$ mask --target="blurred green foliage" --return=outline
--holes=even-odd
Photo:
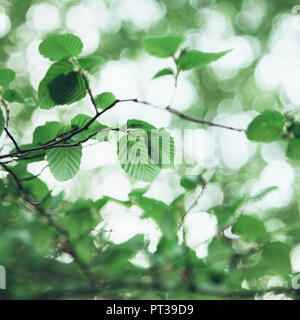
[[[250,36],[258,41],[262,51],[247,67],[239,69],[233,77],[221,80],[208,68],[197,69],[188,76],[197,93],[197,98],[186,112],[190,116],[211,121],[220,113],[218,107],[222,101],[229,101],[229,114],[235,115],[235,105],[239,106],[239,111],[256,111],[261,114],[248,126],[247,137],[254,142],[280,141],[288,145],[286,154],[296,174],[292,200],[284,207],[262,209],[253,216],[246,206],[259,201],[277,189],[270,187],[253,197],[240,192],[243,185],[259,176],[266,163],[258,152],[236,171],[222,163],[212,177],[207,178],[205,173],[186,177],[181,166],[175,167],[183,192],[169,204],[145,196],[149,186],[144,189],[134,189],[129,195],[129,200],[123,201],[105,196],[95,201],[82,198],[72,201],[67,200],[63,192],[53,197],[46,183],[28,172],[28,164],[47,157],[51,171],[57,180],[64,181],[73,177],[80,167],[81,146],[33,151],[28,159],[24,154],[16,166],[8,164],[10,172],[0,180],[0,263],[7,269],[7,290],[0,291],[0,299],[163,299],[258,299],[268,292],[283,293],[288,297],[297,299],[298,292],[292,289],[293,271],[291,261],[291,251],[300,241],[299,231],[298,186],[299,137],[296,117],[290,117],[281,105],[279,92],[275,90],[266,92],[255,83],[255,69],[259,60],[268,50],[268,43],[278,15],[290,11],[297,1],[252,1],[266,8],[259,28],[252,28],[251,22],[238,23],[236,18],[249,1],[156,0],[165,10],[165,16],[147,29],[136,28],[131,23],[123,21],[118,32],[102,32],[100,44],[92,56],[78,59],[77,63],[61,61],[52,64],[36,91],[32,86],[25,67],[8,89],[8,84],[14,77],[0,70],[1,95],[9,106],[11,113],[9,125],[18,137],[23,137],[24,128],[31,127],[32,115],[39,107],[47,109],[59,105],[71,104],[86,96],[85,70],[90,71],[103,65],[105,61],[123,58],[136,60],[143,49],[143,38],[148,52],[160,57],[173,56],[184,38],[178,35],[190,35],[204,27],[206,17],[199,9],[214,10],[227,18],[236,35]],[[153,219],[162,233],[155,252],[148,250],[149,241],[141,233],[118,245],[109,240],[108,232],[95,232],[95,228],[102,222],[100,211],[110,201],[128,208],[136,206],[143,210],[142,219]],[[201,258],[186,244],[185,227],[178,233],[185,217],[199,199],[186,206],[186,196],[195,196],[216,182],[220,185],[224,195],[223,203],[208,210],[209,214],[217,219],[217,234],[207,242],[207,255]],[[27,12],[34,4],[51,3],[58,5],[58,1],[11,0],[0,2],[10,18],[12,30],[4,37],[0,38],[0,68],[6,68],[10,57],[16,53],[24,53],[28,44],[26,34],[24,42],[19,44],[18,35],[24,30],[40,39],[47,35],[25,26]],[[19,146],[24,149],[35,148],[59,135],[63,137],[71,131],[83,128],[92,119],[74,112],[73,120],[67,125],[52,121],[33,129],[33,143]],[[73,57],[80,53],[81,47],[77,40],[66,43],[52,34],[40,49],[40,53],[54,61]],[[177,61],[178,71],[203,66],[223,56],[224,52],[208,57],[186,48]],[[159,163],[155,169],[127,166],[123,169],[134,178],[152,182],[163,166]],[[100,112],[114,103],[116,98],[110,93],[103,93],[96,98],[96,106]],[[68,8],[81,3],[84,7],[85,1],[68,0],[61,13],[63,24],[56,34],[69,32],[64,24]],[[170,128],[199,128],[199,123],[186,122],[174,115]],[[30,198],[41,202],[38,207],[25,201],[13,175],[20,179],[23,190]],[[149,263],[146,267],[131,262],[137,253],[143,253]],[[87,138],[86,131],[63,142],[74,145]],[[91,135],[107,127],[95,121],[87,133]],[[131,120],[135,127],[149,130],[149,124],[136,120]],[[168,39],[156,37],[172,33],[172,45],[168,45]],[[164,69],[160,76],[173,74],[174,70]],[[5,119],[1,114],[0,128],[3,132]],[[229,227],[237,237],[227,236]],[[270,279],[275,279],[276,285],[270,285]],[[8,152],[18,152],[16,148],[10,148]],[[141,142],[134,139],[130,146]],[[111,1],[103,1],[110,8]],[[54,49],[58,42],[61,50]],[[150,150],[145,150],[146,155],[150,157]],[[275,228],[265,227],[273,223]]]

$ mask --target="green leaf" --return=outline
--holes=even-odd
[[[90,235],[86,235],[74,241],[74,247],[76,252],[78,256],[83,262],[88,263],[92,261],[96,252],[95,253],[96,250],[93,239]]]
[[[224,272],[224,269],[228,268],[230,264],[231,258],[234,253],[233,247],[229,245],[224,239],[220,239],[216,237],[210,243],[208,247],[208,254],[206,258],[206,260],[207,264],[217,271],[222,272]]]
[[[36,106],[36,102],[34,98],[32,97],[26,97],[28,98],[24,98],[24,102],[23,102],[26,106],[30,107],[34,107]]]
[[[40,82],[38,90],[38,99],[40,107],[44,109],[50,109],[50,108],[55,106],[56,104],[52,99],[50,95],[50,90],[49,92],[48,86],[52,81],[60,75],[66,75],[69,73],[74,70],[74,68],[73,64],[67,61],[61,61],[51,65],[45,76],[41,82]]]
[[[296,138],[300,138],[300,122],[297,122],[293,123],[292,127],[292,131],[294,135]]]
[[[282,114],[277,111],[267,110],[262,113],[253,119],[251,123],[249,124],[247,129],[246,134],[249,140],[261,142],[272,142],[278,140],[282,137],[285,123],[286,119]]]
[[[71,122],[72,127],[79,128],[83,128],[90,120],[91,122],[92,117],[89,116],[84,114],[77,114],[71,121]]]
[[[91,71],[95,69],[105,62],[104,58],[100,56],[88,56],[90,57],[86,57],[77,59],[77,61],[80,67],[85,70],[87,71]]]
[[[156,127],[144,121],[135,119],[132,119],[127,121],[127,128],[137,129],[141,129],[146,131],[148,132],[152,129],[156,129]]]
[[[24,97],[20,91],[13,89],[9,89],[5,91],[3,95],[4,100],[5,100],[11,103],[13,102],[24,103]]]
[[[48,187],[47,186],[43,181],[38,178],[36,178],[26,181],[23,182],[22,185],[26,193],[32,197],[35,201],[41,201],[48,195],[49,191]],[[33,177],[32,173],[28,175],[31,177]]]
[[[79,169],[81,161],[82,151],[82,146],[76,146],[74,147],[64,147],[54,148],[47,151],[47,160],[51,171],[55,178],[60,181],[65,181],[73,178]]]
[[[48,36],[45,40],[43,40],[39,47],[40,54],[47,58],[54,61],[61,60],[69,59],[70,57],[75,56],[81,53],[83,45],[79,37],[71,34],[59,34],[57,35],[52,35]]]
[[[159,57],[164,58],[170,57],[175,54],[181,44],[184,40],[184,36],[180,35],[171,34],[169,35],[151,37],[144,39],[143,44],[147,52],[152,55],[155,56]]]
[[[1,136],[4,129],[5,123],[5,121],[2,110],[0,108],[0,136]]]
[[[141,196],[139,196],[135,198],[135,202],[139,207],[143,209],[144,212],[142,218],[152,218],[158,225],[163,230],[167,223],[166,223],[165,219],[163,219],[164,214],[168,211],[168,206],[164,203],[155,199],[153,199]]]
[[[290,252],[290,248],[286,244],[279,242],[273,242],[269,243],[263,248],[261,257],[260,266],[264,267],[267,273],[278,274],[285,276],[291,273]]]
[[[148,152],[147,148],[144,142],[137,142],[130,141],[127,136],[122,137],[118,143],[118,155],[120,162],[121,166],[126,173],[137,180],[141,180],[146,182],[150,182],[154,181],[161,169],[157,166],[149,163]],[[128,153],[133,150],[133,148],[139,152],[139,156],[141,161],[133,163],[132,158],[128,156]],[[131,139],[138,138],[133,132]]]
[[[102,129],[106,129],[108,127],[106,126],[101,124],[97,121],[94,121],[87,129],[75,136],[79,141],[83,140],[92,134],[93,134]],[[71,121],[71,125],[73,128],[80,129],[84,127],[88,122],[92,120],[92,117],[89,116],[84,114],[78,114],[78,115],[74,117]],[[91,139],[97,139],[98,135],[94,135]]]
[[[140,180],[151,182],[156,178],[159,173],[161,168],[171,168],[174,164],[174,155],[175,151],[174,140],[166,130],[162,129],[157,129],[149,123],[143,121],[132,119],[134,120],[128,120],[127,125],[127,129],[134,129],[129,131],[126,135],[122,137],[118,143],[118,154],[121,165],[125,172],[134,178]]]
[[[287,151],[287,157],[293,160],[299,160],[300,158],[300,139],[291,139],[288,144]]]
[[[87,200],[79,199],[67,212],[63,219],[63,225],[68,231],[71,238],[75,239],[88,234],[95,228],[100,221],[100,215],[93,213],[92,209],[94,205],[93,201]]]
[[[170,68],[165,68],[159,71],[154,75],[152,79],[154,79],[164,76],[169,75],[173,75],[174,73],[174,71]]]
[[[86,94],[86,85],[83,76],[78,72],[71,72],[66,75],[63,74],[58,76],[58,77],[51,81],[48,85],[50,96],[53,102],[57,105],[71,104],[84,98]]]
[[[104,109],[108,107],[113,104],[116,100],[115,96],[110,92],[105,92],[99,95],[95,98],[95,101],[97,108]]]
[[[188,177],[182,177],[180,180],[180,185],[187,190],[192,190],[196,188],[198,184],[197,183],[196,179],[195,179]]]
[[[35,251],[39,254],[41,255],[45,255],[49,249],[54,239],[55,231],[50,226],[44,225],[41,224],[37,222],[34,222],[30,225],[29,230],[31,238],[31,242]]]
[[[58,132],[62,129],[63,125],[62,123],[58,122],[46,122],[45,124],[36,128],[33,135],[33,144],[42,145],[58,136]]]
[[[180,181],[180,185],[187,190],[191,190],[195,189],[198,185],[205,184],[206,182],[201,175],[198,175],[194,176],[186,176],[182,177]]]
[[[5,86],[7,86],[10,82],[14,80],[15,76],[15,72],[11,69],[7,68],[0,68],[0,85]]]
[[[178,66],[183,70],[188,70],[202,67],[221,58],[229,52],[230,50],[225,51],[221,52],[213,53],[204,52],[196,50],[190,50],[184,49],[181,53],[177,62]]]
[[[127,241],[120,244],[114,244],[107,247],[107,249],[102,252],[99,249],[96,261],[94,270],[97,270],[97,273],[102,274],[109,278],[118,279],[127,279],[124,281],[131,283],[136,279],[137,275],[137,268],[131,264],[128,260],[133,257],[139,251],[145,249],[145,243],[143,235],[140,234],[135,236]],[[130,272],[133,268],[133,272],[132,276]]]
[[[30,162],[40,161],[44,160],[45,155],[45,151],[43,150],[40,150],[31,152],[30,153],[28,156],[26,155],[20,158],[19,161]],[[24,150],[38,147],[38,145],[36,144],[26,144],[24,145],[19,145],[20,149]],[[15,147],[9,152],[12,153],[16,152],[16,148]]]
[[[241,206],[244,203],[245,199],[241,197],[237,197],[232,200],[230,204],[226,205],[223,204],[212,209],[213,212],[217,218],[218,222],[218,226],[219,230],[223,230],[233,224],[237,211]]]
[[[273,186],[269,187],[260,192],[254,196],[249,199],[252,201],[258,201],[262,199],[268,195],[270,193],[276,190],[278,190],[278,187],[276,186]]]
[[[143,131],[138,132],[143,134],[145,140],[144,140],[148,149],[149,160],[153,163],[157,165],[161,168],[171,168],[174,164],[175,146],[173,137],[164,129],[158,129],[146,122],[139,120],[133,119],[127,121],[127,128],[140,129]]]
[[[32,199],[36,201],[40,201],[44,199],[47,195],[49,192],[49,190],[46,184],[38,178],[36,176],[33,180],[34,175],[28,172],[27,169],[27,164],[18,162],[19,163],[15,166],[10,168],[19,179],[27,179],[23,181],[22,182],[22,186],[24,190]]]
[[[252,241],[263,240],[267,236],[267,232],[264,226],[263,222],[254,217],[247,215],[243,215],[239,217],[239,218],[233,229],[233,231],[238,233],[239,234],[247,240]]]

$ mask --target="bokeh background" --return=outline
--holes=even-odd
[[[225,57],[205,68],[181,74],[173,105],[178,110],[196,117],[235,127],[246,128],[249,122],[259,113],[267,109],[296,114],[300,103],[300,20],[292,9],[298,1],[262,0],[225,1],[211,0],[65,0],[61,1],[0,0],[0,66],[12,68],[18,74],[11,87],[21,90],[24,95],[36,97],[36,89],[51,63],[37,52],[40,41],[49,33],[74,33],[82,39],[84,46],[82,55],[101,55],[107,61],[99,71],[90,76],[92,92],[112,91],[119,99],[138,98],[162,106],[169,104],[174,88],[174,80],[169,76],[151,81],[154,73],[161,68],[174,66],[172,59],[161,59],[149,56],[142,47],[142,40],[145,36],[172,33],[184,34],[186,38],[184,46],[210,52],[234,49]],[[131,103],[119,105],[102,117],[103,124],[114,126],[125,123],[127,119],[137,118],[149,122],[157,127],[164,127],[172,129],[195,129],[193,139],[187,140],[186,151],[189,157],[197,162],[197,168],[207,168],[208,172],[214,172],[218,167],[218,180],[207,187],[185,220],[187,245],[195,251],[198,258],[203,259],[207,256],[209,244],[217,232],[217,218],[207,211],[215,206],[231,203],[234,198],[254,195],[271,186],[279,187],[260,201],[247,204],[242,210],[263,220],[269,232],[289,226],[299,219],[299,168],[296,162],[287,161],[285,154],[286,141],[264,144],[250,143],[242,133],[212,127],[208,128],[181,120],[166,112]],[[44,170],[40,177],[56,195],[63,191],[65,201],[75,202],[80,198],[98,200],[105,195],[126,202],[130,191],[148,184],[134,181],[128,177],[116,163],[116,144],[112,142],[88,143],[84,147],[80,172],[72,179],[64,183],[56,181],[48,169]],[[141,233],[149,240],[148,251],[155,252],[162,232],[153,220],[141,218],[142,210],[139,206],[126,207],[122,203],[108,202],[99,213],[103,219],[95,230],[105,230],[106,237],[113,243],[120,244]],[[93,115],[93,107],[87,97],[71,106],[62,106],[46,111],[36,106],[26,106],[16,103],[11,105],[10,129],[20,144],[30,143],[34,128],[48,121],[61,121],[66,123],[78,113]],[[185,191],[180,185],[180,179],[186,172],[184,166],[177,164],[175,169],[163,170],[144,195],[168,204]],[[282,233],[278,239],[291,245],[290,257],[293,272],[300,272],[300,248],[296,234],[291,241],[290,235]],[[264,289],[274,286],[283,286],[287,283],[279,276],[267,275],[256,282],[257,288]],[[151,264],[145,252],[138,252],[130,261],[141,268],[148,268]],[[37,175],[47,162],[37,162],[29,165],[28,171]],[[186,209],[200,191],[200,187],[196,190],[186,192],[185,200]],[[18,298],[30,294],[35,290],[21,287],[16,285]],[[18,236],[21,241],[26,241],[32,236],[25,227]],[[70,256],[63,254],[56,259],[66,266],[70,261]],[[229,238],[242,246],[231,232],[227,229]],[[3,254],[7,245],[0,233]],[[6,212],[4,198],[1,207],[1,213]],[[15,264],[23,257],[15,253]],[[274,294],[267,297],[282,298],[287,296]],[[200,153],[194,145],[204,145]],[[8,144],[2,152],[9,150],[12,146]]]

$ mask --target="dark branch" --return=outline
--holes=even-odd
[[[19,179],[20,182],[29,181],[33,180],[37,178],[43,173],[46,168],[48,168],[48,165],[46,165],[40,172],[39,174],[32,176],[27,178]]]
[[[88,80],[85,74],[83,72],[81,73],[85,82],[86,87],[89,95],[90,97],[90,99],[95,109],[97,115],[99,113],[98,110],[95,100],[90,88]]]
[[[22,152],[21,151],[17,143],[14,138],[10,133],[7,128],[6,126],[4,129],[6,133],[10,139],[13,143],[15,147],[18,152]]]
[[[9,109],[7,104],[3,98],[1,97],[0,101],[3,106],[5,110],[6,114],[5,126],[8,127],[9,117]]]
[[[66,136],[62,137],[58,140],[53,139],[47,142],[42,146],[21,150],[13,153],[2,155],[1,154],[0,159],[4,159],[10,157],[19,157],[25,154],[27,155],[32,152],[36,151],[52,149],[52,148],[61,147],[61,143],[65,142],[80,133],[87,130],[93,122],[94,122],[103,114],[114,107],[117,103],[132,102],[139,103],[147,105],[154,108],[162,110],[167,111],[185,120],[191,121],[205,125],[218,127],[236,131],[243,132],[246,130],[223,125],[204,120],[194,118],[184,114],[172,108],[167,108],[153,105],[145,101],[141,101],[137,99],[125,99],[123,100],[116,100],[108,107],[95,115],[86,125],[81,128],[72,131]],[[73,145],[63,145],[66,147],[69,147]],[[111,130],[116,130],[115,128]],[[78,143],[75,144],[78,145]]]

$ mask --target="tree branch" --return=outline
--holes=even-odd
[[[85,126],[76,130],[70,132],[70,134],[58,140],[53,139],[47,142],[43,145],[38,147],[31,148],[17,151],[13,153],[2,155],[1,154],[0,159],[3,159],[11,157],[19,157],[25,154],[27,155],[32,152],[36,151],[52,149],[52,148],[59,147],[60,144],[70,139],[76,135],[88,129],[92,123],[96,121],[100,116],[111,109],[119,103],[130,102],[138,103],[146,105],[150,107],[169,112],[185,120],[198,123],[205,125],[218,127],[236,131],[243,132],[246,130],[223,125],[200,119],[194,118],[190,116],[184,114],[172,108],[160,107],[147,102],[139,100],[134,98],[134,99],[115,100],[110,106],[97,113],[91,120],[87,122]],[[71,146],[73,145],[66,145],[63,147]]]
[[[52,217],[52,216],[41,207],[39,203],[33,201],[26,193],[21,183],[21,181],[13,171],[7,166],[4,163],[0,162],[0,164],[5,171],[9,173],[15,182],[18,190],[23,200],[34,210],[38,213],[45,218],[49,226],[53,227],[64,239],[68,246],[68,252],[72,257],[75,263],[79,268],[83,274],[88,278],[91,287],[95,287],[95,278],[93,274],[89,271],[89,267],[80,259],[76,252],[73,248],[68,232],[63,229]]]
[[[90,99],[95,109],[96,113],[96,115],[99,113],[95,100],[90,88],[87,77],[86,76],[84,73],[85,72],[80,73],[82,74],[87,90],[90,97]]]
[[[21,151],[17,143],[13,137],[8,130],[6,126],[4,129],[4,131],[5,131],[7,135],[13,143],[15,147],[18,152],[22,152]]]
[[[46,165],[40,172],[39,174],[32,176],[27,178],[19,179],[20,182],[29,181],[33,180],[37,178],[44,172],[47,167],[48,169],[48,165]]]
[[[7,104],[3,98],[1,93],[0,100],[0,101],[3,106],[5,110],[6,114],[5,126],[8,127],[9,117],[9,109]]]

